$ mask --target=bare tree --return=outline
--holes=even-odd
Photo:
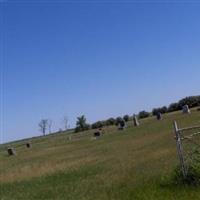
[[[50,119],[48,119],[48,123],[49,135],[52,131],[52,127],[53,121]]]
[[[69,121],[67,116],[64,116],[63,120],[64,128],[66,131],[68,129],[69,125],[68,126],[69,122],[68,124]]]
[[[44,136],[45,136],[47,128],[48,128],[48,119],[42,119],[39,124],[40,131],[42,132]]]

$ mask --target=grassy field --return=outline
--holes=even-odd
[[[41,200],[45,199],[52,200],[177,200],[181,200],[200,199],[200,187],[184,186],[176,186],[170,182],[170,177],[178,162],[173,132],[173,120],[176,120],[181,127],[196,125],[200,125],[200,113],[194,109],[191,115],[184,115],[179,112],[164,115],[163,121],[158,121],[154,118],[149,118],[142,120],[140,127],[133,127],[131,122],[126,130],[122,131],[118,131],[116,127],[106,127],[104,136],[96,140],[92,139],[92,131],[72,135],[72,140],[68,140],[69,134],[59,134],[36,138],[32,139],[32,148],[28,149],[24,146],[25,141],[16,142],[9,144],[17,150],[17,156],[8,157],[5,147],[9,145],[1,145],[0,150],[0,200]]]

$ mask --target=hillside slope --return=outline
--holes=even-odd
[[[173,120],[177,121],[180,127],[196,125],[200,125],[200,113],[194,109],[191,115],[184,115],[179,112],[164,115],[163,121],[158,121],[153,117],[142,120],[140,127],[134,127],[130,121],[128,128],[123,131],[118,131],[116,127],[106,127],[104,136],[96,140],[92,138],[92,131],[85,132],[77,134],[72,134],[72,140],[69,140],[69,134],[59,134],[32,139],[32,149],[27,149],[24,144],[26,141],[11,143],[17,152],[17,156],[8,157],[4,145],[0,149],[0,196],[1,200],[32,200],[53,199],[60,200],[64,199],[71,200],[152,200],[157,200],[182,199],[180,200],[200,199],[200,188],[181,186],[175,186],[167,184],[166,177],[169,177],[178,162],[176,153],[176,149],[173,132]]]

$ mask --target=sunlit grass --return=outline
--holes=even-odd
[[[116,127],[110,127],[105,130],[105,135],[101,138],[96,140],[92,140],[92,131],[73,136],[70,142],[67,134],[54,135],[32,139],[33,148],[27,150],[23,142],[13,143],[12,146],[16,146],[17,156],[8,157],[4,146],[1,147],[0,154],[0,196],[2,200],[26,199],[57,199],[92,200],[101,199],[126,200],[139,199],[143,200],[188,199],[200,199],[200,189],[186,186],[179,187],[175,187],[169,184],[165,184],[165,178],[170,176],[177,163],[177,159],[176,150],[173,132],[173,125],[172,123],[175,118],[180,126],[188,126],[200,124],[200,112],[193,111],[191,115],[184,115],[179,112],[167,114],[162,121],[158,121],[154,118],[143,119],[140,127],[134,127],[130,121],[128,128],[123,131],[118,131]]]

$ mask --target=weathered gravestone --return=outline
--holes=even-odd
[[[187,104],[182,107],[182,112],[185,114],[190,114],[191,112],[188,105]]]
[[[125,126],[126,125],[124,120],[123,120],[119,122],[118,125],[118,130],[124,130]]]
[[[26,146],[27,148],[31,148],[32,146],[30,142],[28,142],[27,144],[26,142]]]
[[[101,132],[100,131],[96,131],[95,133],[94,131],[94,137],[100,137],[101,136]]]
[[[16,155],[16,153],[14,149],[12,148],[8,148],[7,151],[9,156]]]
[[[162,115],[159,111],[156,115],[157,120],[162,120]]]
[[[133,115],[133,120],[134,126],[139,126],[139,122],[136,115]]]
[[[72,136],[71,135],[67,137],[67,140],[71,141],[72,140]]]

